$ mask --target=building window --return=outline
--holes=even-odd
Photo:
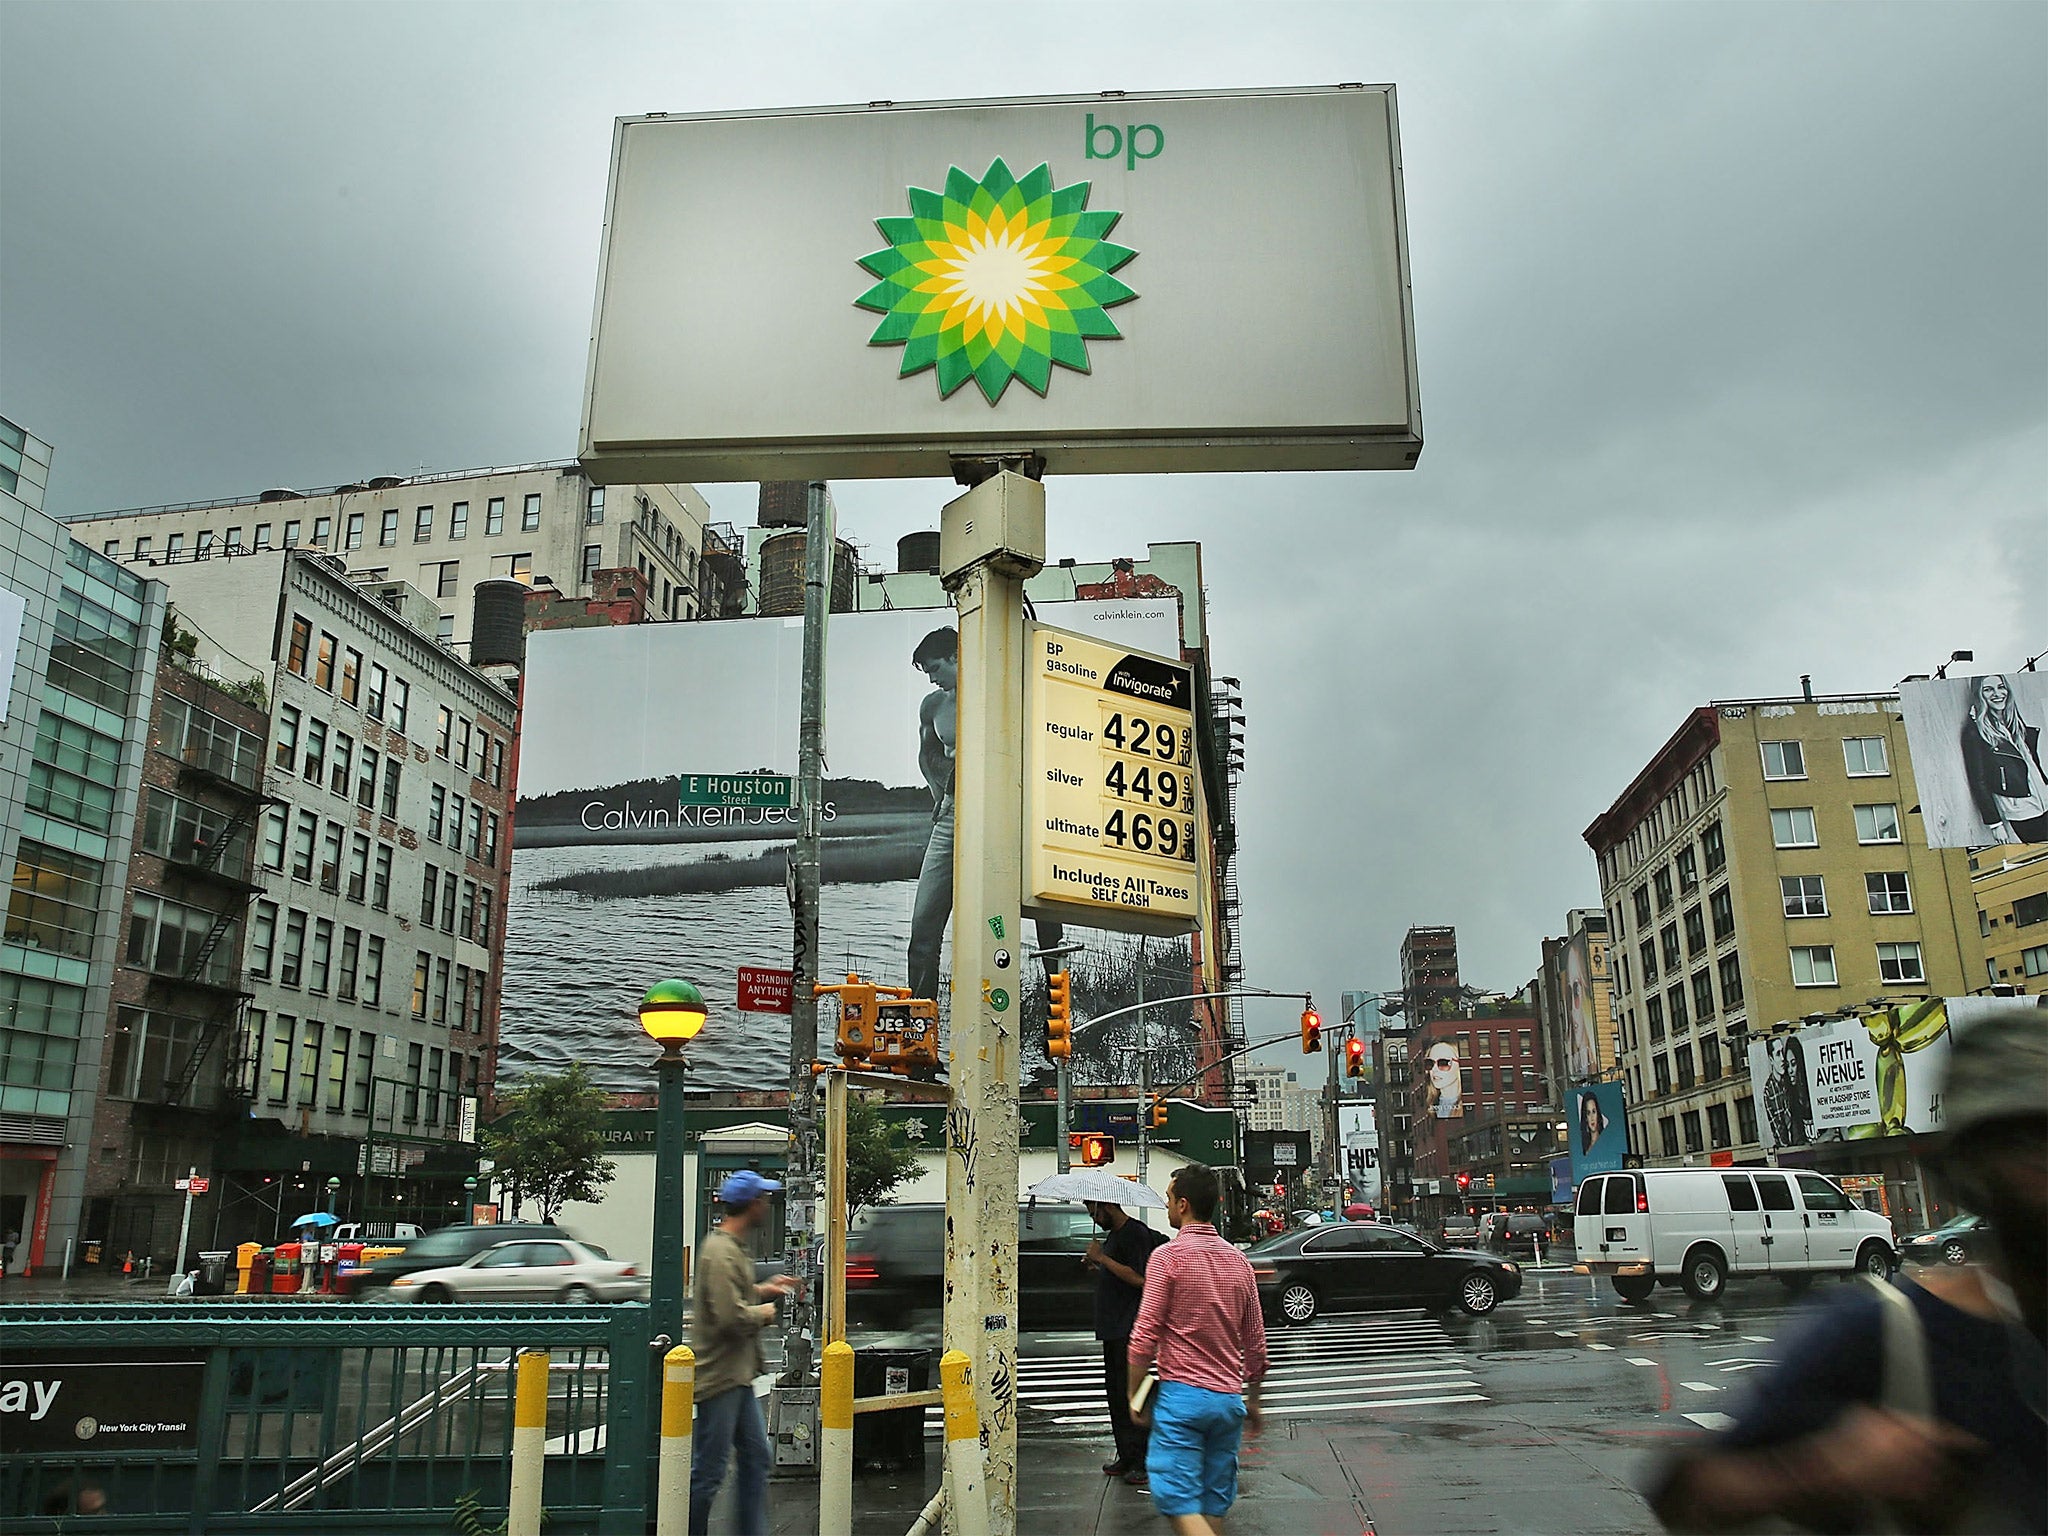
[[[1701,1117],[1698,1111],[1688,1110],[1680,1115],[1684,1137],[1684,1150],[1688,1153],[1697,1153],[1705,1150],[1703,1138]]]
[[[1646,938],[1639,947],[1639,955],[1641,966],[1643,983],[1647,986],[1655,983],[1658,978],[1658,972],[1655,942]]]
[[[1758,1130],[1754,1099],[1745,1095],[1737,1098],[1735,1102],[1738,1135],[1743,1144],[1755,1144],[1758,1140]]]
[[[458,561],[438,562],[426,568],[432,575],[433,595],[438,599],[448,599],[457,595],[460,565]]]
[[[376,802],[376,790],[378,779],[379,758],[377,753],[366,747],[362,751],[355,794],[356,805],[366,810],[374,809]]]
[[[431,927],[435,915],[439,886],[439,869],[430,863],[424,866],[420,921],[423,927]]]
[[[326,824],[322,850],[320,884],[321,888],[331,893],[339,894],[341,887],[341,864],[345,830],[340,823],[330,822]]]
[[[1673,1058],[1676,1077],[1676,1085],[1680,1091],[1692,1089],[1696,1084],[1692,1049],[1688,1044],[1675,1047]]]
[[[1704,917],[1700,909],[1695,905],[1684,913],[1683,920],[1687,955],[1692,958],[1703,952],[1706,947],[1706,933]]]
[[[299,546],[301,539],[302,521],[297,519],[290,519],[284,523],[282,547],[286,549],[293,549]]]
[[[1816,875],[1780,877],[1783,912],[1788,919],[1825,917],[1827,913],[1823,877]]]
[[[173,561],[177,560],[183,553],[184,537],[182,533],[172,533],[167,537],[166,546],[167,558]]]
[[[1818,846],[1814,814],[1811,808],[1773,809],[1770,814],[1775,846],[1779,848],[1811,847]]]
[[[463,843],[463,822],[467,803],[464,797],[459,794],[451,795],[450,810],[445,841],[449,847],[459,851]]]
[[[452,503],[449,527],[449,537],[453,540],[465,539],[469,517],[469,505],[465,500]]]
[[[337,639],[332,633],[322,632],[316,653],[313,680],[316,686],[327,692],[333,691],[336,656],[338,645]]]
[[[396,757],[387,757],[381,804],[381,815],[394,820],[398,815],[401,763]]]
[[[287,670],[293,674],[304,677],[306,670],[312,635],[310,619],[296,614],[291,621],[286,662]]]
[[[1653,877],[1657,909],[1660,913],[1669,909],[1673,899],[1672,871],[1669,865],[1659,867]]]
[[[322,918],[314,920],[313,939],[307,970],[307,989],[312,992],[325,993],[329,990],[334,926],[332,920]]]
[[[1681,963],[1681,955],[1678,926],[1674,923],[1665,925],[1660,933],[1660,940],[1664,967],[1667,972],[1675,972]]]
[[[363,657],[362,652],[354,648],[344,648],[341,677],[340,696],[346,704],[353,706],[358,705]]]
[[[601,559],[602,551],[600,545],[585,545],[582,552],[581,579],[583,584],[589,585],[593,580]]]
[[[1674,985],[1665,993],[1666,997],[1669,1027],[1674,1034],[1684,1031],[1689,1027],[1690,1022],[1687,1009],[1685,989],[1683,985]]]
[[[272,1020],[268,1080],[268,1097],[272,1103],[281,1105],[288,1102],[292,1045],[298,1019],[291,1015],[275,1014]]]
[[[1765,741],[1761,745],[1765,779],[1773,780],[1802,779],[1806,777],[1802,745],[1796,741]]]
[[[272,525],[268,523],[259,523],[255,529],[255,539],[254,548],[258,551],[266,550],[272,547]]]
[[[430,787],[430,804],[427,828],[427,836],[430,841],[442,842],[447,792],[443,786],[435,784]]]
[[[1652,1043],[1663,1041],[1665,1035],[1665,1029],[1663,1005],[1661,998],[1653,996],[1646,1000],[1645,1009],[1649,1038]]]
[[[1909,880],[1907,872],[1872,872],[1865,875],[1869,912],[1874,915],[1909,914],[1913,911]]]
[[[411,1003],[411,1014],[416,1019],[426,1019],[431,957],[425,952],[416,952]],[[414,1051],[418,1051],[420,1047],[414,1046]]]
[[[1845,739],[1843,743],[1846,769],[1850,776],[1883,776],[1889,773],[1885,737],[1858,737]]]
[[[1901,841],[1900,823],[1896,804],[1855,805],[1854,812],[1859,844],[1880,844],[1897,843]]]
[[[120,540],[116,538],[104,541],[102,551],[105,556],[111,559],[119,559]]]
[[[2048,893],[2038,893],[2016,898],[2013,904],[2011,915],[2012,927],[2026,927],[2048,920]]]
[[[445,760],[450,754],[453,714],[447,706],[440,706],[437,711],[435,754]]]
[[[604,486],[592,486],[587,494],[586,525],[591,526],[602,525],[604,521],[605,491]]]
[[[1648,888],[1644,886],[1636,889],[1633,893],[1633,903],[1638,929],[1647,926],[1652,920],[1652,912],[1651,897]]]
[[[1838,984],[1832,946],[1797,946],[1790,949],[1791,971],[1794,985],[1798,987],[1834,986]]]
[[[393,845],[379,841],[372,868],[370,905],[375,910],[387,912],[393,863]]]
[[[1711,893],[1708,903],[1714,939],[1717,943],[1733,937],[1735,924],[1732,906],[1732,898],[1728,887],[1724,885]]]
[[[1721,1043],[1718,1037],[1706,1034],[1699,1043],[1701,1081],[1707,1083],[1718,1081],[1722,1075],[1722,1064]]]
[[[385,509],[381,515],[379,546],[394,546],[398,541],[399,518],[399,509]]]
[[[541,514],[541,496],[537,494],[529,494],[524,497],[521,531],[536,531],[540,528]]]
[[[323,516],[315,518],[312,544],[322,549],[326,549],[331,539],[332,529],[332,518]]]
[[[57,955],[89,958],[97,925],[102,873],[100,862],[25,838],[19,841],[5,925],[5,940]]]
[[[1680,1151],[1676,1119],[1668,1116],[1660,1118],[1659,1123],[1662,1152],[1665,1157],[1677,1157]]]
[[[1678,851],[1675,862],[1678,877],[1680,896],[1686,896],[1697,890],[1699,884],[1698,863],[1694,847],[1689,843]]]
[[[1703,969],[1691,975],[1691,985],[1695,1017],[1703,1022],[1712,1018],[1715,1011],[1711,975],[1707,970]]]
[[[510,578],[531,584],[532,578],[532,561],[533,557],[531,552],[520,552],[507,555],[507,573]]]
[[[404,679],[393,676],[391,683],[388,702],[387,722],[391,729],[403,735],[406,730],[409,702],[409,683]]]
[[[1717,966],[1723,1008],[1732,1012],[1742,1004],[1743,998],[1739,954],[1731,954],[1721,958]]]
[[[277,714],[274,759],[277,766],[288,772],[294,768],[302,718],[300,711],[294,706],[279,704]]]
[[[388,679],[387,669],[380,664],[371,663],[369,670],[369,684],[364,709],[369,718],[381,720],[384,716]]]
[[[452,645],[455,619],[453,615],[444,613],[436,621],[436,638],[443,646]]]
[[[504,513],[505,503],[503,497],[494,497],[487,500],[486,524],[486,536],[502,534],[504,527]]]
[[[368,935],[365,939],[360,989],[362,1005],[371,1008],[379,1007],[381,1000],[381,978],[384,949],[384,941],[380,936]]]
[[[458,718],[454,759],[458,767],[466,773],[470,770],[472,731],[470,721]]]
[[[312,783],[321,784],[325,781],[325,753],[327,730],[326,722],[310,719],[306,724],[306,745],[303,763],[303,777]]]
[[[348,514],[346,519],[344,541],[346,550],[359,550],[363,545],[365,514],[359,511]]]
[[[415,543],[431,541],[433,530],[433,506],[427,505],[418,507],[415,514],[414,537]]]
[[[2028,947],[2020,953],[2023,974],[2030,978],[2048,975],[2048,944]]]
[[[1710,876],[1724,867],[1726,862],[1725,847],[1720,823],[1716,820],[1702,830],[1699,841],[1706,873]]]
[[[1888,984],[1925,981],[1919,942],[1892,942],[1877,944],[1878,960],[1881,980]]]
[[[371,840],[367,834],[358,832],[352,835],[345,893],[348,900],[361,905],[366,899]]]
[[[281,948],[278,979],[280,985],[297,988],[301,983],[308,914],[300,910],[287,908],[283,943]]]

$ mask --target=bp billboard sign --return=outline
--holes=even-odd
[[[1264,91],[991,100],[621,119],[616,126],[580,452],[594,478],[703,481],[948,475],[954,455],[1039,452],[1051,473],[1407,468],[1421,448],[1394,90],[1361,86]]]

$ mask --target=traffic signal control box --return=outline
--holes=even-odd
[[[847,1067],[878,1070],[922,1080],[935,1079],[939,1065],[938,1012],[936,1000],[914,997],[908,988],[880,986],[862,981],[858,974],[849,974],[844,984],[816,986],[816,996],[836,995],[839,1001],[839,1021],[835,1039],[835,1051]]]

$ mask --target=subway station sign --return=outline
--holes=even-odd
[[[943,476],[956,455],[1036,452],[1050,474],[1412,468],[1421,449],[1398,122],[1393,87],[1362,85],[897,103],[618,119],[615,133],[578,457],[597,482]]]
[[[1181,934],[1198,926],[1206,837],[1198,776],[1192,670],[1183,664],[1035,623],[1026,626],[1025,913],[1109,929],[1154,934]]]

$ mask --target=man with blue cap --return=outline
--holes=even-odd
[[[690,1511],[690,1536],[707,1536],[712,1505],[724,1480],[729,1457],[738,1459],[738,1536],[766,1536],[770,1448],[753,1382],[766,1371],[758,1336],[777,1314],[773,1298],[792,1294],[798,1282],[785,1275],[757,1285],[744,1237],[770,1217],[769,1196],[783,1187],[753,1170],[743,1168],[727,1177],[717,1190],[724,1218],[705,1238],[694,1273],[691,1342],[696,1358]]]

